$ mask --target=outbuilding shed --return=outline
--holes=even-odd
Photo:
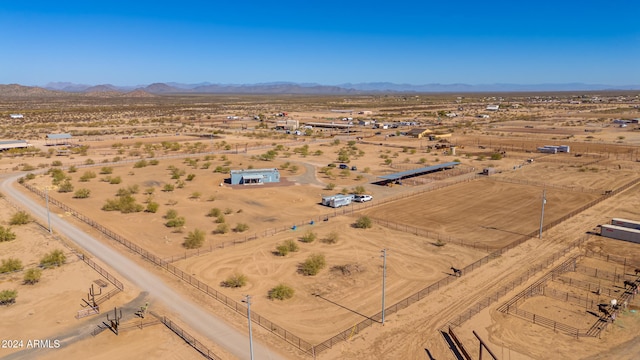
[[[0,151],[3,151],[16,148],[26,148],[31,146],[33,145],[29,144],[26,140],[7,140],[3,141],[0,141]]]
[[[448,162],[440,164],[411,170],[410,170],[379,176],[383,181],[388,182],[401,182],[402,179],[418,176],[434,172],[448,169],[452,169],[456,166],[460,164],[460,162]]]
[[[259,169],[237,170],[230,170],[231,180],[230,179],[231,185],[258,185],[266,183],[272,183],[280,181],[280,176],[279,172],[277,168],[271,168],[267,169]]]
[[[49,145],[69,145],[71,141],[72,137],[72,135],[68,133],[63,133],[59,134],[47,134],[46,139],[46,144]]]

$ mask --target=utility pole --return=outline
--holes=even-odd
[[[251,297],[250,295],[245,295],[245,300],[241,300],[247,304],[247,308],[248,324],[249,330],[250,350],[250,359],[253,360],[254,358],[253,345],[252,334],[251,313],[250,307],[251,305]]]
[[[382,289],[382,314],[381,321],[382,325],[384,325],[385,317],[385,295],[386,275],[386,258],[387,252],[386,254],[387,249],[384,249],[380,252],[382,252],[383,264],[383,268]]]
[[[546,201],[546,189],[543,189],[542,204],[541,217],[540,222],[539,239],[542,239],[543,225],[544,216],[544,212]]]
[[[49,202],[48,187],[45,187],[46,203],[47,213],[48,227],[50,234],[52,234],[51,221],[50,217]]]

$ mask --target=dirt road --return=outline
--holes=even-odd
[[[169,309],[179,315],[179,320],[185,322],[200,334],[212,340],[239,358],[244,359],[250,358],[248,335],[244,334],[229,326],[220,319],[204,310],[165,284],[163,280],[154,275],[110,247],[105,245],[64,220],[54,216],[50,218],[53,231],[60,233],[94,256],[118,271],[121,276],[127,279],[143,291],[147,291],[152,299],[161,302]],[[0,188],[3,194],[21,205],[35,217],[47,223],[47,209],[16,190],[13,185],[20,175],[12,175],[3,179],[0,184]],[[280,355],[254,340],[254,352],[257,359],[283,359]]]

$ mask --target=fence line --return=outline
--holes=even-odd
[[[222,358],[217,355],[210,350],[203,344],[195,338],[181,328],[174,322],[169,319],[165,316],[160,316],[151,311],[150,314],[157,318],[161,322],[168,328],[181,338],[186,342],[207,359],[214,360],[222,360]]]
[[[149,261],[164,268],[175,276],[186,282],[233,309],[237,312],[246,316],[245,307],[236,301],[227,297],[167,262],[123,238],[94,221],[83,215],[78,213],[59,201],[50,198],[50,202],[90,225],[139,254]],[[336,343],[347,340],[354,334],[376,322],[381,316],[381,312],[319,344],[314,346],[258,314],[252,313],[252,320],[264,328],[279,336],[302,351],[312,354],[316,354],[331,347]],[[456,279],[449,276],[385,309],[385,313],[390,315],[409,306],[442,286],[445,286]],[[640,177],[632,181],[549,224],[542,227],[544,231],[612,196],[640,182]],[[492,253],[461,270],[464,273],[473,270],[530,239],[537,234],[537,230]],[[400,199],[441,188],[476,179],[478,175],[473,177],[438,185],[412,194],[399,196]],[[23,182],[24,187],[44,198],[44,193],[31,185]],[[476,314],[481,310],[479,302],[477,310],[470,310],[468,315],[464,315],[467,319]],[[498,300],[499,296],[496,295],[495,300],[491,297],[486,300],[483,308]],[[379,202],[375,205],[398,200],[394,198]],[[341,213],[345,214],[348,210],[343,208]],[[338,216],[336,208],[333,216]],[[569,250],[565,249],[563,255]],[[364,207],[368,207],[365,202]],[[568,248],[573,248],[573,244]]]
[[[110,282],[118,289],[122,292],[124,289],[124,285],[112,275],[105,270],[92,260],[87,257],[83,254],[78,254],[78,257],[91,267]]]
[[[66,212],[96,229],[105,235],[137,253],[147,260],[154,264],[163,268],[173,275],[218,301],[224,304],[238,313],[247,317],[246,306],[226,296],[189,274],[188,274],[157,256],[103,226],[86,216],[82,215],[65,204],[50,197],[49,202],[53,205],[58,206]],[[252,321],[264,328],[275,334],[304,352],[308,352],[312,350],[312,345],[278,325],[256,313],[252,311]],[[29,184],[22,184],[28,189],[41,197],[46,196],[43,192]]]
[[[626,268],[627,267],[634,270],[640,268],[640,263],[635,259],[630,259],[626,257],[609,254],[605,256],[599,253],[590,250],[586,250],[584,256],[586,257],[599,259],[604,260],[608,262],[613,262],[622,265]]]
[[[492,181],[526,185],[539,187],[554,188],[576,192],[597,194],[601,194],[603,190],[595,189],[590,189],[580,186],[571,186],[555,184],[535,181],[523,179],[518,179],[508,178],[496,176],[491,176],[487,178]]]

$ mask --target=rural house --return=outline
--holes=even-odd
[[[255,185],[267,183],[280,182],[280,176],[279,172],[277,168],[271,168],[267,169],[259,169],[237,170],[230,170],[231,180],[230,179],[231,185],[249,185],[253,184]]]

